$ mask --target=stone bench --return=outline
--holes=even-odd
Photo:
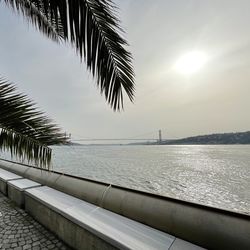
[[[23,208],[24,206],[24,191],[28,189],[41,186],[41,184],[30,180],[28,179],[18,179],[16,180],[8,181],[7,186],[8,184],[8,197],[13,201],[20,207]]]
[[[5,195],[7,195],[7,191],[8,185],[7,187],[7,182],[13,180],[21,179],[24,178],[20,176],[5,170],[0,168],[0,192],[1,192]]]
[[[164,250],[169,249],[173,250],[188,249],[202,249],[192,244],[160,231],[104,209],[81,200],[46,186],[34,188],[25,190],[25,210],[29,213],[42,224],[49,229],[70,246],[76,249],[130,249],[147,250],[151,249]]]

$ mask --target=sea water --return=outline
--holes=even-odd
[[[167,146],[169,145],[149,146],[120,145],[116,146],[67,146],[53,147],[53,169],[57,171],[130,188],[197,203],[243,213],[250,214],[250,145],[189,145]]]

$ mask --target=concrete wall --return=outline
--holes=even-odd
[[[0,181],[0,192],[4,194],[5,195],[7,195],[7,183],[5,181],[1,180]]]
[[[103,183],[65,175],[55,172],[51,172],[0,160],[0,167],[53,188],[117,213],[183,239],[204,247],[211,249],[249,249],[250,243],[250,216],[208,207],[165,197],[145,193]]]
[[[64,217],[60,214],[55,212],[49,208],[45,205],[44,205],[32,198],[25,194],[25,210],[34,218],[40,223],[54,233],[65,242],[74,249],[85,250],[99,249],[106,250],[114,250],[118,249],[104,241],[100,238],[86,230]]]
[[[18,190],[12,186],[10,184],[8,187],[8,197],[13,201],[17,204],[16,205],[22,208],[24,207],[24,195],[22,191]]]

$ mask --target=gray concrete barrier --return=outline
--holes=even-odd
[[[0,168],[0,192],[6,195],[7,195],[8,191],[8,184],[7,186],[8,181],[15,180],[23,178],[22,176],[19,176],[13,173],[12,173]]]
[[[23,209],[24,206],[24,191],[35,187],[41,186],[41,184],[36,182],[34,182],[28,179],[17,179],[19,180],[8,181],[7,186],[8,184],[8,197],[13,201],[17,204],[16,205]]]
[[[0,160],[0,167],[13,172],[24,177],[48,186],[81,199],[147,225],[206,248],[213,249],[250,249],[250,216],[220,209],[205,206],[175,199],[156,195],[108,184],[68,175],[52,171],[43,170],[25,165],[14,163],[8,161]]]
[[[78,250],[88,249],[115,250],[119,250],[101,239],[94,234],[83,228],[72,221],[63,216],[59,213],[56,212],[48,206],[40,202],[28,195],[25,195],[25,208],[28,213],[40,223],[54,233],[61,239],[70,246],[74,249],[80,249]]]
[[[150,250],[169,250],[177,239],[173,236],[117,214],[107,210],[54,189],[46,186],[25,190],[25,210],[47,227],[55,233],[69,245],[76,249],[119,249]],[[190,247],[194,250],[201,250],[201,248],[184,241],[181,249],[185,250]],[[78,231],[78,235],[73,232]]]

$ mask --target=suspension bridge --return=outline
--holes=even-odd
[[[135,137],[121,138],[85,138],[77,138],[73,137],[71,138],[71,134],[69,134],[69,138],[70,137],[73,142],[92,142],[94,141],[99,142],[97,141],[103,142],[108,141],[106,142],[113,141],[139,141],[137,142],[144,141],[157,142],[161,142],[162,140],[162,130],[160,130],[158,131],[156,133],[156,131],[141,135],[133,136]],[[141,138],[139,137],[148,135],[150,134],[154,134],[158,136],[155,138],[151,137]]]

